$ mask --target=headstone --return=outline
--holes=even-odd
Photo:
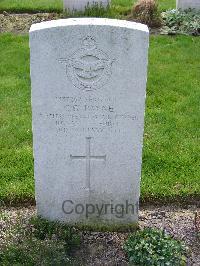
[[[185,10],[190,8],[193,9],[200,9],[200,0],[177,0],[177,9],[181,9]]]
[[[138,221],[138,206],[140,191],[140,182],[142,155],[146,82],[147,78],[148,29],[146,25],[125,21],[95,18],[81,18],[45,22],[32,25],[30,32],[32,99],[32,108],[36,198],[38,214],[43,217],[52,220],[63,221],[67,223],[96,224],[128,224]]]
[[[64,10],[75,11],[84,11],[87,6],[92,7],[93,5],[97,5],[102,6],[105,8],[110,4],[110,0],[64,0]]]

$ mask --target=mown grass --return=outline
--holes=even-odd
[[[62,3],[64,2],[61,0],[1,0],[0,3],[0,12],[4,11],[21,13],[28,12],[34,13],[35,12],[61,12],[63,8]]]
[[[176,0],[158,0],[160,10],[163,11],[176,8]]]
[[[0,100],[0,181],[0,200],[7,198],[11,200],[17,197],[21,198],[25,197],[29,198],[33,197],[34,186],[33,185],[33,170],[32,147],[31,118],[30,90],[29,67],[29,58],[28,37],[13,36],[8,34],[0,36]]]
[[[142,199],[161,199],[165,198],[168,200],[176,198],[185,199],[190,199],[195,196],[200,198],[200,170],[198,133],[200,126],[199,122],[200,112],[199,108],[200,92],[199,60],[200,38],[181,36],[174,37],[160,36],[152,36],[150,42],[149,69],[148,77],[147,100],[145,134],[142,179]],[[1,34],[0,39],[0,133],[0,202],[14,202],[34,199],[33,161],[32,150],[31,115],[30,90],[28,36],[17,36],[9,34]]]
[[[26,12],[34,13],[39,12],[59,12],[59,13],[63,11],[63,0],[1,0],[0,3],[0,12],[6,11],[9,12],[23,13]],[[113,13],[117,16],[120,14],[124,13],[126,15],[127,12],[130,12],[131,9],[136,0],[112,0],[112,5]],[[175,8],[175,0],[158,0],[159,6],[161,10],[172,9],[170,8]]]
[[[184,198],[189,198],[196,195],[200,198],[200,160],[199,156],[200,148],[198,144],[198,139],[200,131],[200,111],[199,107],[200,99],[200,71],[199,64],[200,56],[199,52],[200,46],[200,39],[196,38],[183,36],[173,37],[157,37],[153,36],[151,39],[149,62],[146,116],[145,140],[143,162],[142,197],[153,198],[167,196],[172,198],[178,196]]]

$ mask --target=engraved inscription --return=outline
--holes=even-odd
[[[91,186],[90,182],[91,176],[91,160],[102,160],[106,161],[106,155],[101,156],[97,156],[91,155],[91,137],[87,137],[86,140],[86,155],[84,156],[76,156],[70,155],[70,158],[73,160],[86,160],[86,188],[90,190]]]
[[[59,106],[59,109],[55,110],[50,113],[39,113],[42,120],[48,121],[53,125],[54,123],[57,134],[58,135],[78,134],[85,134],[87,135],[100,134],[104,132],[110,133],[109,132],[124,134],[123,133],[126,129],[123,122],[128,120],[131,123],[138,120],[138,117],[131,113],[123,113],[117,112],[117,106],[115,97],[110,97],[106,98],[102,97],[91,97],[86,95],[85,97],[81,96],[59,96],[55,97],[55,106]]]
[[[70,79],[74,86],[84,91],[92,91],[97,89],[103,86],[107,82],[110,77],[112,73],[111,68],[112,68],[112,64],[114,60],[109,58],[107,54],[101,50],[97,48],[96,40],[91,36],[87,36],[83,41],[83,47],[74,52],[68,59],[62,58],[58,61],[66,65],[66,72],[69,79]]]

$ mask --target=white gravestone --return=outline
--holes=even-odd
[[[138,204],[140,192],[140,182],[142,155],[146,81],[147,77],[148,27],[138,23],[107,19],[81,18],[52,21],[32,25],[30,32],[31,64],[33,132],[36,196],[38,214],[44,218],[72,223],[94,224],[128,224],[138,221]]]
[[[64,0],[64,10],[75,11],[84,11],[87,6],[93,7],[91,6],[98,4],[99,6],[103,6],[105,8],[110,4],[110,0]]]
[[[200,0],[177,0],[177,9],[181,9],[185,10],[190,8],[193,9],[200,9]]]

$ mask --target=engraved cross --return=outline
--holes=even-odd
[[[76,156],[70,155],[70,157],[73,161],[74,159],[83,160],[81,159],[86,160],[86,185],[89,190],[90,190],[91,169],[91,160],[106,160],[106,155],[101,156],[97,156],[91,155],[91,137],[86,137],[86,156]]]

